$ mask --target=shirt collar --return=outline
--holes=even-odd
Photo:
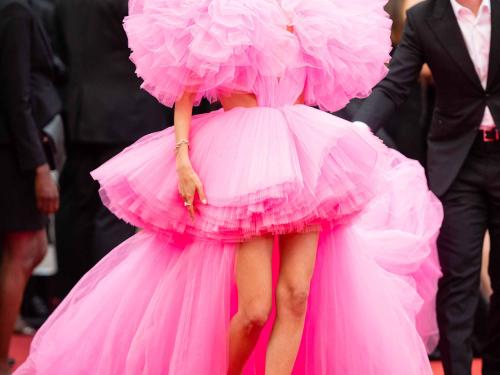
[[[458,3],[457,0],[450,0],[454,13],[458,20],[458,17],[459,19],[461,13],[468,10],[469,9],[465,7]],[[491,0],[482,0],[478,15],[479,15],[483,12],[484,12],[485,7],[490,13],[491,11]]]

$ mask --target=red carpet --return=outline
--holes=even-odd
[[[30,337],[19,336],[15,336],[12,341],[11,350],[11,357],[15,358],[17,365],[21,363],[26,359],[28,352],[31,339]],[[433,369],[435,375],[444,375],[441,364],[438,362],[433,362]],[[481,366],[480,361],[475,361],[473,368],[473,375],[480,375],[481,371]]]
[[[473,364],[472,373],[472,375],[481,375],[481,363],[479,360],[475,360]],[[433,362],[432,365],[434,372],[435,375],[444,375],[444,374],[441,363],[437,362]]]

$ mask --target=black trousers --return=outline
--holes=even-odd
[[[68,158],[60,178],[61,194],[61,207],[56,216],[56,243],[59,272],[57,278],[58,296],[63,298],[83,275],[111,250],[119,244],[134,234],[135,228],[118,219],[102,204],[98,193],[99,185],[90,177],[90,172],[122,150],[126,145],[73,144],[69,149]]]
[[[444,221],[438,241],[439,256],[444,276],[440,280],[437,301],[438,321],[441,337],[440,347],[446,375],[470,375],[472,358],[471,338],[474,326],[474,316],[479,299],[480,274],[482,255],[482,248],[485,231],[489,230],[491,238],[491,248],[489,272],[494,292],[490,305],[487,342],[483,352],[483,375],[500,375],[500,142],[486,143],[478,136],[463,167],[449,190],[442,198],[444,209]]]

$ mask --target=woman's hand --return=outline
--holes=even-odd
[[[55,182],[50,173],[50,170],[47,164],[39,166],[36,170],[35,179],[35,192],[37,207],[39,211],[45,214],[51,214],[56,212],[59,208],[59,193],[58,188]]]
[[[207,200],[205,194],[202,183],[199,177],[192,167],[187,151],[187,147],[186,147],[179,150],[176,161],[176,165],[179,183],[178,184],[179,192],[182,197],[190,216],[193,221],[195,217],[195,212],[194,201],[196,193],[197,193],[200,200],[203,204],[207,204]]]

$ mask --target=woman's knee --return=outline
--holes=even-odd
[[[27,274],[31,274],[32,270],[44,259],[47,251],[47,240],[45,231],[35,231],[31,232],[14,233],[7,235],[5,247],[4,261],[8,262],[11,267],[17,267]]]
[[[272,306],[272,301],[271,297],[268,298],[265,297],[261,298],[257,298],[248,303],[247,303],[240,307],[240,311],[244,319],[244,324],[246,327],[247,331],[253,331],[262,329],[268,320],[271,312]]]
[[[284,313],[298,317],[302,317],[306,314],[307,306],[310,290],[310,284],[309,280],[297,281],[293,282],[282,282],[278,284],[276,294],[278,309],[278,313]]]

